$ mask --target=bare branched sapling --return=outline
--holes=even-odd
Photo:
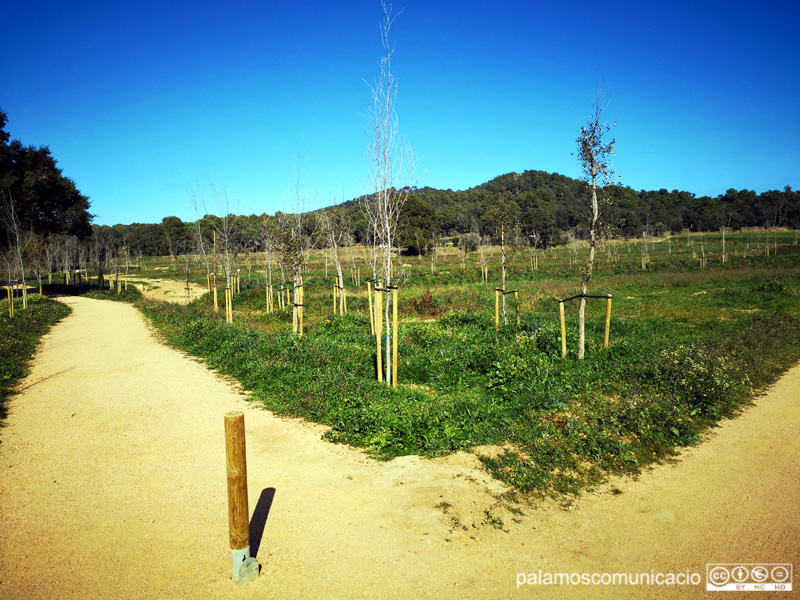
[[[369,140],[370,156],[369,178],[371,183],[372,191],[363,204],[363,211],[370,230],[373,252],[373,278],[381,280],[386,291],[393,285],[392,252],[396,244],[397,225],[403,205],[407,199],[413,174],[413,156],[406,140],[399,134],[396,109],[397,83],[392,72],[392,58],[394,50],[391,33],[395,17],[392,13],[392,6],[382,2],[383,18],[380,25],[380,38],[384,53],[379,63],[379,72],[375,83],[371,86],[373,102],[369,112],[370,122]],[[385,381],[391,384],[392,344],[387,335],[384,346]],[[382,316],[388,333],[392,311],[391,294],[387,294]]]

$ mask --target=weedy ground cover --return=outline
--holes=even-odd
[[[27,375],[30,361],[41,338],[54,324],[68,315],[72,311],[64,304],[36,294],[30,294],[28,298],[28,307],[23,310],[21,298],[14,299],[15,312],[13,319],[8,316],[8,298],[0,301],[0,427],[7,416],[6,402],[19,381]]]
[[[573,494],[613,473],[631,473],[699,440],[706,428],[735,413],[800,357],[800,247],[788,243],[771,256],[757,254],[703,266],[689,257],[691,239],[683,249],[659,247],[660,256],[670,268],[641,269],[641,260],[624,265],[607,259],[593,280],[591,293],[614,295],[611,347],[602,351],[604,305],[589,308],[587,360],[561,359],[557,299],[575,294],[577,269],[560,258],[533,271],[522,261],[512,264],[509,288],[519,288],[522,301],[521,323],[493,328],[494,281],[482,284],[477,271],[462,270],[459,256],[440,261],[436,275],[426,265],[405,268],[400,293],[399,388],[393,390],[375,381],[375,339],[369,335],[365,289],[349,289],[348,316],[330,316],[332,276],[326,280],[318,262],[311,262],[306,280],[306,313],[309,326],[301,339],[292,334],[289,309],[266,315],[263,282],[257,276],[243,282],[242,293],[234,298],[235,325],[214,314],[209,297],[184,307],[143,301],[141,308],[173,344],[206,360],[211,366],[237,379],[266,407],[278,413],[303,417],[329,426],[327,439],[362,447],[381,459],[410,453],[430,456],[490,444],[505,449],[482,458],[493,475],[530,495]],[[568,346],[574,350],[576,334],[574,307],[568,316]]]

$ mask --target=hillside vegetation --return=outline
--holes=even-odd
[[[522,237],[543,248],[586,236],[587,189],[582,181],[561,175],[532,170],[521,173],[510,173],[464,191],[442,190],[426,187],[413,189],[402,214],[398,228],[401,246],[415,252],[428,250],[446,237],[455,238],[463,234],[494,235],[495,208],[504,197],[514,203]],[[676,190],[636,191],[628,187],[610,186],[604,190],[605,205],[602,210],[603,236],[610,238],[628,238],[682,231],[717,231],[721,228],[800,228],[800,195],[789,187],[759,194],[749,190],[729,190],[723,195],[713,198]],[[124,239],[132,251],[148,255],[160,255],[191,250],[196,246],[196,226],[171,215],[158,224],[138,224],[94,227],[100,234],[121,243]],[[264,249],[260,233],[266,215],[236,215],[234,231],[240,245]],[[366,242],[368,229],[361,207],[361,199],[354,199],[344,203],[350,233],[354,242]],[[320,210],[307,215],[305,227],[309,235],[319,232],[318,219]],[[201,224],[204,231],[211,231],[220,216],[206,215]]]

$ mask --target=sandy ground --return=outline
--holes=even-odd
[[[795,368],[741,417],[718,428],[703,445],[686,451],[677,463],[657,467],[637,479],[612,482],[621,492],[584,495],[568,509],[554,503],[514,515],[497,502],[503,486],[484,474],[474,456],[463,453],[434,461],[407,456],[384,464],[370,460],[359,451],[321,441],[322,427],[279,417],[248,403],[241,393],[199,363],[158,343],[137,311],[129,305],[81,298],[66,298],[75,312],[46,336],[31,373],[11,402],[8,425],[0,434],[0,598],[132,598],[688,598],[720,595],[705,591],[706,563],[800,563],[800,368]],[[236,408],[245,411],[250,507],[253,517],[251,545],[263,567],[259,580],[242,586],[230,580],[223,414]],[[580,586],[517,585],[519,574],[539,573],[698,573],[700,585]],[[791,597],[792,593],[749,593],[746,598]],[[502,530],[490,525],[485,511],[504,520]]]
[[[194,283],[189,284],[189,293],[187,296],[186,283],[165,279],[150,279],[136,276],[138,277],[131,277],[129,281],[139,289],[146,298],[184,304],[190,301],[195,300],[208,292],[207,288],[198,285]]]

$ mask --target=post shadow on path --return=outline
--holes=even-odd
[[[271,487],[263,489],[252,515],[249,525],[250,553],[252,557],[256,558],[261,544],[265,527],[274,498],[276,489]]]

